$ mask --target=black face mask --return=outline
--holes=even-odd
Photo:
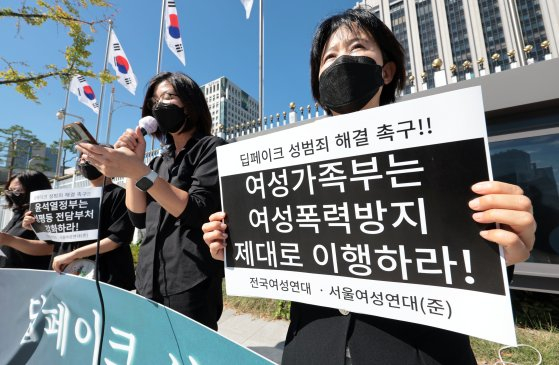
[[[162,103],[158,103],[153,107],[152,112],[154,116],[158,123],[159,130],[163,133],[175,133],[179,131],[188,120],[183,108],[171,103],[167,104]]]
[[[23,207],[28,204],[28,200],[26,194],[24,193],[15,193],[11,191],[6,191],[5,193],[5,197],[8,202],[9,203],[14,204],[12,205],[19,208]]]
[[[319,83],[320,103],[325,107],[340,114],[351,113],[362,109],[377,93],[380,87],[384,85],[384,81],[382,77],[382,66],[377,65],[372,58],[364,56],[356,56],[344,55],[337,58],[321,75],[319,79]]]
[[[82,175],[83,176],[87,179],[91,181],[96,179],[102,176],[102,173],[93,166],[88,163],[78,164],[78,169]]]

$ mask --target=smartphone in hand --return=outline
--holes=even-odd
[[[63,127],[64,131],[70,139],[74,144],[80,142],[85,142],[93,144],[98,144],[93,136],[89,132],[86,128],[84,124],[78,121],[68,124]]]

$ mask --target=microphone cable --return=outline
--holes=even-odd
[[[96,245],[95,264],[95,282],[100,303],[101,309],[101,325],[100,334],[97,357],[97,365],[101,365],[101,356],[102,352],[104,335],[105,327],[105,308],[103,296],[99,280],[100,274],[99,264],[100,248],[101,217],[102,210],[106,183],[107,176],[103,175],[104,177],[103,181],[102,188],[101,200],[99,206],[99,215],[97,241]]]

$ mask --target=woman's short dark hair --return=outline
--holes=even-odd
[[[310,59],[312,93],[315,100],[320,102],[319,83],[319,75],[321,60],[325,46],[331,35],[341,28],[345,27],[352,31],[363,30],[372,36],[381,49],[384,63],[390,62],[394,62],[396,66],[396,71],[394,77],[391,82],[383,87],[380,99],[380,106],[394,102],[396,91],[400,91],[404,88],[406,78],[404,50],[390,29],[367,8],[356,8],[347,10],[339,14],[330,17],[323,21],[318,27],[315,33],[312,43]],[[329,115],[331,112],[325,108]]]
[[[205,135],[210,135],[212,121],[209,109],[203,93],[199,86],[195,81],[185,74],[180,72],[161,72],[153,77],[148,84],[143,103],[142,110],[142,117],[147,116],[153,116],[152,109],[154,105],[152,100],[156,88],[161,82],[166,81],[172,86],[185,108],[187,115],[195,126],[196,131]],[[159,131],[155,134],[161,141],[163,137]],[[182,130],[186,127],[186,122]]]
[[[52,188],[49,180],[47,176],[42,173],[38,171],[29,170],[12,176],[7,182],[5,186],[5,190],[8,190],[10,185],[13,180],[17,178],[25,191],[26,202],[29,202],[31,192],[39,190],[46,190]],[[14,203],[9,202],[8,207],[12,207]]]

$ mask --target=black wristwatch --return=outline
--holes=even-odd
[[[138,189],[144,192],[145,192],[150,188],[152,187],[154,183],[158,176],[158,174],[152,170],[150,170],[150,172],[146,175],[139,179],[135,184]]]

